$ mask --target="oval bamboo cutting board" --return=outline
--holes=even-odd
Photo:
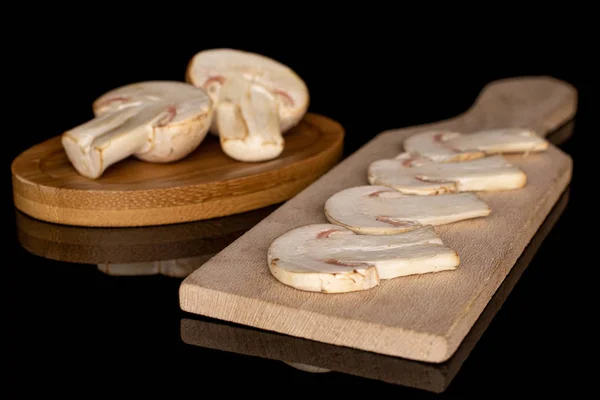
[[[433,129],[445,129],[468,133],[486,129],[518,127],[535,129],[545,137],[575,116],[578,94],[570,84],[548,77],[522,77],[495,82],[485,88],[471,109],[455,118],[427,125],[386,131],[377,136],[295,197],[288,201],[242,236],[187,277],[180,287],[180,304],[183,311],[322,342],[420,361],[438,363],[448,360],[455,352],[497,289],[507,276],[570,182],[573,163],[571,157],[552,144],[543,153],[507,155],[506,159],[527,173],[527,185],[521,189],[501,192],[481,193],[480,197],[490,206],[492,213],[486,218],[467,220],[435,227],[436,232],[445,244],[459,253],[461,264],[456,270],[409,276],[388,280],[369,290],[340,294],[329,294],[301,291],[280,283],[268,272],[267,251],[273,240],[289,230],[303,225],[328,223],[323,210],[326,200],[339,190],[367,184],[367,167],[375,160],[394,157],[400,152],[404,140],[415,133]]]
[[[281,156],[274,160],[258,163],[246,163],[235,161],[224,154],[216,137],[208,135],[195,152],[178,162],[170,164],[153,164],[130,158],[114,165],[98,180],[90,180],[78,174],[69,162],[58,137],[54,137],[23,152],[11,163],[14,204],[19,211],[41,220],[59,224],[95,227],[125,227],[159,225],[195,221],[245,212],[285,201],[291,198],[340,161],[342,153],[344,130],[339,123],[320,115],[308,113],[298,125],[285,134],[286,146]]]

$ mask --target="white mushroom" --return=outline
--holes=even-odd
[[[491,211],[490,207],[474,193],[443,194],[436,196],[421,196],[407,195],[385,186],[366,185],[349,188],[336,193],[325,202],[325,214],[329,222],[345,227],[359,234],[374,235],[389,235],[407,231],[426,225],[441,225],[469,219],[488,216]]]
[[[309,103],[309,91],[304,81],[291,69],[282,63],[258,54],[234,49],[221,48],[201,51],[192,58],[188,66],[186,76],[187,81],[206,90],[215,105],[215,117],[209,132],[220,135],[223,151],[232,158],[241,161],[262,161],[276,158],[283,151],[284,143],[283,134],[299,123],[307,111]]]
[[[471,160],[493,154],[508,153],[524,153],[544,151],[548,148],[548,142],[531,130],[516,128],[485,130],[467,134],[449,131],[427,131],[410,136],[403,142],[403,147],[406,152],[428,158],[436,162],[457,161]]]
[[[224,152],[232,158],[241,161],[247,162],[268,160],[278,157],[284,149],[284,140],[280,132],[276,97],[263,86],[254,84],[246,80],[233,78],[226,81],[221,91],[223,97],[219,103],[215,119],[218,128],[221,146]],[[223,93],[232,93],[227,96]]]
[[[108,92],[97,99],[93,105],[94,119],[65,132],[62,136],[62,144],[70,161],[78,173],[91,179],[99,178],[108,167],[132,155],[143,161],[158,163],[166,163],[180,160],[196,149],[205,137],[212,122],[212,101],[205,91],[183,82],[159,81],[149,81],[124,86]]]
[[[268,263],[271,274],[282,283],[301,290],[328,293],[342,293],[369,289],[378,285],[381,279],[391,279],[396,277],[454,269],[459,265],[459,258],[456,252],[444,245],[431,226],[414,229],[410,231],[388,236],[358,235],[352,231],[338,225],[328,224],[314,224],[293,229],[276,238],[271,244],[268,250]]]
[[[381,185],[390,187],[405,194],[426,195],[432,195],[472,191],[498,191],[522,188],[527,183],[527,176],[523,171],[508,162],[502,155],[498,155],[477,159],[462,161],[437,163],[429,159],[412,156],[408,153],[403,153],[393,159],[384,159],[375,161],[370,164],[368,170],[368,180],[371,185]]]

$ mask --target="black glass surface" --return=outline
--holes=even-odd
[[[569,354],[561,342],[569,339],[566,313],[556,314],[564,305],[558,290],[570,281],[561,271],[567,257],[562,249],[563,238],[574,228],[572,184],[555,207],[453,358],[442,364],[427,364],[314,342],[218,321],[182,312],[178,303],[178,287],[186,276],[273,211],[277,205],[229,217],[169,226],[138,228],[86,228],[49,224],[15,211],[16,230],[10,259],[4,264],[11,296],[6,313],[9,333],[8,350],[11,381],[27,393],[29,378],[61,386],[61,381],[96,383],[108,388],[135,385],[200,385],[206,388],[226,388],[260,394],[265,388],[276,384],[304,388],[315,386],[351,391],[358,388],[397,395],[431,396],[438,391],[444,395],[496,393],[510,394],[516,390],[549,391],[547,383],[560,387],[567,383]],[[576,122],[571,122],[550,136],[550,140],[568,152]],[[306,366],[322,368],[329,372],[307,372]]]
[[[233,4],[220,4],[210,15],[203,9],[185,6],[192,21],[183,22],[163,3],[149,18],[121,16],[119,7],[103,7],[112,14],[94,23],[99,6],[79,15],[49,10],[28,4],[25,21],[6,35],[7,48],[18,49],[14,57],[5,55],[5,67],[12,69],[8,84],[20,89],[7,95],[2,136],[6,152],[2,285],[2,398],[145,398],[188,399],[239,398],[344,398],[389,396],[393,399],[472,396],[480,399],[560,396],[579,399],[578,391],[592,396],[595,386],[597,291],[595,248],[595,218],[595,156],[584,155],[585,149],[595,153],[597,94],[587,74],[596,58],[591,33],[579,34],[563,23],[567,16],[561,5],[561,20],[544,17],[475,24],[472,17],[465,27],[470,34],[454,40],[448,36],[463,25],[456,22],[435,32],[433,20],[401,32],[404,20],[413,21],[412,13],[394,13],[394,24],[379,23],[379,19],[350,20],[338,13],[335,18],[321,18],[322,8],[309,8],[310,15],[300,22],[305,31],[283,22],[300,7],[294,4],[270,18],[251,19],[241,35],[235,23],[216,23]],[[179,308],[178,289],[184,277],[206,258],[220,251],[278,206],[241,215],[165,227],[109,229],[90,229],[47,224],[14,211],[8,163],[22,151],[91,118],[91,105],[98,95],[124,84],[155,79],[182,80],[188,60],[200,49],[227,46],[259,52],[293,66],[312,91],[310,110],[338,120],[346,130],[344,157],[384,130],[438,121],[464,113],[487,83],[497,79],[525,75],[550,75],[574,84],[580,93],[576,121],[550,138],[575,161],[571,186],[503,285],[452,360],[441,365],[418,363],[279,335],[183,313]],[[325,367],[333,372],[309,373],[285,362]],[[370,31],[365,24],[387,25],[388,29]],[[485,35],[491,30],[502,37],[495,42]],[[178,24],[172,28],[162,24],[166,18]],[[209,18],[215,20],[215,26],[203,26]],[[285,28],[298,34],[293,40]],[[592,29],[594,24],[577,23]]]

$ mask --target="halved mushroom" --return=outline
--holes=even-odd
[[[465,161],[447,162],[435,162],[426,158],[415,157],[408,153],[403,153],[392,159],[384,159],[375,161],[370,164],[368,170],[368,180],[371,185],[381,185],[390,187],[405,194],[426,195],[433,195],[473,191],[498,191],[522,188],[527,183],[527,176],[523,171],[508,162],[502,155],[498,155]]]
[[[351,230],[332,224],[312,224],[293,229],[276,238],[271,244],[268,251],[268,263],[271,274],[282,283],[301,290],[328,293],[342,293],[369,289],[378,285],[381,279],[392,279],[396,277],[454,269],[459,265],[458,253],[444,245],[431,226],[423,227],[394,235],[382,236],[358,235]]]
[[[226,81],[221,92],[223,97],[219,103],[215,119],[218,128],[221,146],[224,152],[232,158],[241,161],[247,162],[268,160],[278,157],[284,149],[284,140],[280,132],[277,104],[275,96],[263,86],[255,84],[245,80],[232,78]]]
[[[299,123],[307,111],[309,103],[309,92],[305,83],[292,69],[281,63],[265,56],[245,51],[225,48],[200,51],[191,59],[186,72],[187,81],[206,90],[215,105],[215,116],[209,132],[220,136],[223,150],[229,156],[240,161],[262,161],[276,158],[283,151],[284,143],[283,134]]]
[[[548,142],[531,130],[518,128],[507,128],[505,129],[484,130],[468,134],[449,131],[427,131],[410,136],[403,142],[403,147],[406,152],[433,160],[437,162],[458,161],[471,160],[494,154],[509,153],[526,153],[543,151],[548,148]]]
[[[490,207],[474,193],[443,194],[436,196],[421,196],[407,195],[386,186],[365,185],[349,188],[336,193],[325,202],[325,215],[330,223],[342,226],[359,234],[372,235],[390,235],[408,231],[426,225],[441,225],[469,219],[488,216],[491,212]]]
[[[108,167],[130,156],[134,156],[141,160],[156,163],[168,163],[182,159],[198,147],[205,137],[212,122],[212,101],[205,91],[183,82],[167,81],[149,81],[124,86],[108,92],[97,99],[93,105],[94,119],[63,133],[62,144],[70,161],[78,173],[91,179],[99,178]]]

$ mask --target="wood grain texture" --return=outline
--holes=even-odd
[[[17,236],[20,245],[33,254],[58,261],[89,264],[149,262],[194,257],[202,255],[212,256],[220,251],[277,208],[273,205],[229,216],[199,221],[161,226],[120,228],[102,228],[71,226],[49,223],[35,219],[17,211],[16,216]]]
[[[168,164],[153,164],[130,158],[112,166],[98,180],[90,180],[78,174],[68,160],[60,142],[59,136],[32,147],[18,156],[12,163],[13,198],[16,208],[24,213],[41,220],[61,224],[94,227],[124,227],[158,225],[202,220],[244,212],[282,202],[291,198],[339,162],[342,153],[344,130],[339,123],[320,115],[308,113],[300,123],[285,134],[286,146],[281,156],[271,161],[256,163],[242,163],[229,158],[222,152],[217,138],[209,134],[196,151],[179,162]]]
[[[569,200],[568,188],[561,196],[557,203],[525,249],[522,254],[491,299],[452,357],[443,363],[435,364],[388,356],[360,350],[318,342],[267,331],[255,329],[196,316],[182,318],[180,328],[182,342],[192,345],[286,362],[292,362],[310,365],[352,375],[420,389],[438,393],[444,392],[453,380],[506,299],[551,230],[562,214]]]
[[[429,129],[449,129],[467,132],[491,128],[516,127],[535,128],[544,135],[563,124],[575,113],[576,91],[569,84],[547,77],[532,77],[506,80],[486,87],[471,109],[456,118],[432,124],[383,132],[281,207],[185,279],[180,288],[180,306],[185,311],[323,342],[417,360],[440,363],[451,357],[495,291],[511,269],[571,179],[572,159],[553,145],[545,153],[507,156],[508,160],[524,170],[529,179],[524,189],[494,193],[482,193],[480,197],[490,205],[492,212],[489,217],[464,221],[434,228],[446,244],[456,250],[462,259],[458,270],[387,280],[372,290],[342,294],[328,294],[304,292],[281,284],[268,272],[266,257],[268,246],[276,237],[293,228],[310,223],[327,223],[322,210],[326,199],[338,191],[349,187],[367,184],[367,167],[371,161],[397,155],[406,136]]]

